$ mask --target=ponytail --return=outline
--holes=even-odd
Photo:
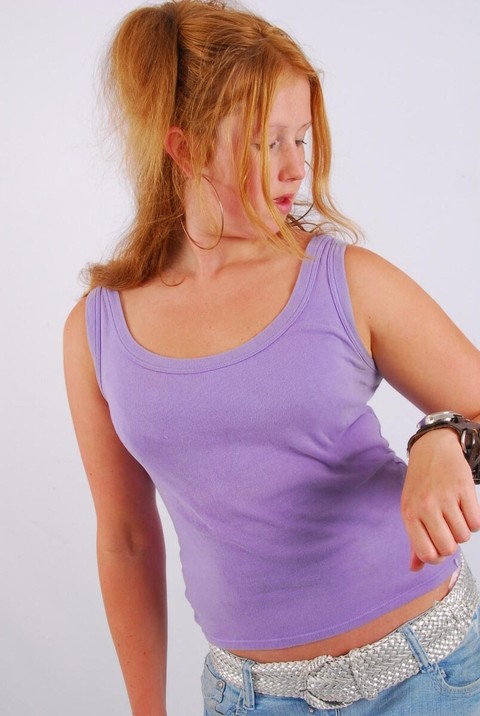
[[[120,121],[125,133],[126,147],[132,169],[141,185],[148,182],[153,192],[163,177],[164,165],[164,141],[168,127],[173,123],[175,108],[175,91],[177,82],[178,60],[176,7],[171,2],[161,6],[140,8],[126,16],[111,46],[107,68],[107,87],[111,92],[112,106],[118,108]]]
[[[178,249],[172,237],[182,212],[182,196],[183,178],[165,150],[166,132],[175,120],[175,98],[178,69],[178,23],[176,2],[163,5],[139,8],[129,13],[123,20],[110,46],[105,64],[104,83],[105,95],[113,123],[123,141],[127,170],[133,186],[137,212],[134,222],[109,263],[87,266],[90,286],[105,285],[119,290],[134,285],[139,285],[156,273],[159,267],[170,264]],[[172,185],[178,187],[179,191],[171,192]],[[163,242],[159,237],[169,237]]]

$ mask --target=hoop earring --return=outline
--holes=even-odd
[[[201,175],[201,178],[204,178],[209,183],[213,190],[215,194],[220,211],[221,215],[221,228],[220,235],[217,241],[213,246],[209,246],[205,247],[196,242],[189,233],[182,218],[180,218],[180,223],[184,232],[189,239],[199,248],[205,250],[211,250],[215,248],[219,243],[223,236],[224,226],[224,209],[218,193],[214,185],[210,179],[205,175]]]

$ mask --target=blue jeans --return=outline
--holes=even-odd
[[[230,685],[215,672],[208,653],[205,662],[202,677],[202,692],[204,700],[204,716],[216,716],[220,714],[227,716],[307,716],[313,713],[321,716],[480,716],[480,606],[473,617],[471,625],[463,642],[448,656],[437,664],[429,663],[427,656],[407,624],[401,627],[419,664],[420,672],[395,686],[384,690],[373,700],[361,699],[344,708],[316,710],[301,698],[270,696],[254,692],[250,670],[253,661],[245,660],[243,671],[243,688],[239,689]]]

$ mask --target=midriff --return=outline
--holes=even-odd
[[[321,655],[339,656],[348,653],[351,649],[356,648],[375,642],[393,631],[404,623],[416,617],[431,607],[449,592],[450,576],[441,585],[421,596],[361,626],[338,635],[317,641],[297,646],[270,650],[247,650],[227,649],[232,653],[241,657],[251,659],[260,663],[304,660],[311,659]]]

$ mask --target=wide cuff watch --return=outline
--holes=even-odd
[[[476,484],[480,484],[480,424],[466,419],[463,415],[449,411],[444,411],[431,414],[424,417],[417,425],[417,431],[409,440],[407,450],[408,456],[414,443],[424,434],[432,430],[443,428],[449,428],[457,432],[460,438],[460,443],[465,457],[471,468],[474,481]]]

